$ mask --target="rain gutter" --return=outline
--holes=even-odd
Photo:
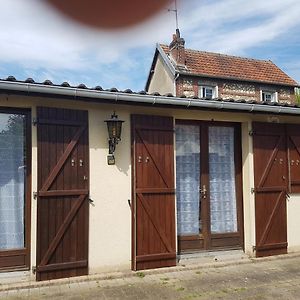
[[[240,111],[252,113],[264,113],[281,114],[300,115],[300,108],[296,107],[291,107],[276,105],[231,102],[216,100],[208,100],[184,98],[138,94],[134,93],[104,91],[89,89],[48,85],[41,84],[20,82],[0,81],[0,91],[9,93],[13,92],[22,93],[33,96],[36,94],[40,95],[42,94],[61,97],[67,97],[76,100],[83,100],[100,101],[104,102],[106,101],[123,104],[134,103],[158,105],[172,105],[187,108],[202,108],[212,110],[223,110]]]

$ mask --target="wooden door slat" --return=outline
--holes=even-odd
[[[56,190],[40,191],[38,192],[38,196],[41,197],[47,197],[64,196],[69,196],[84,195],[88,195],[89,193],[89,191],[84,189],[76,189],[72,190]]]
[[[52,119],[38,119],[38,124],[41,125],[65,125],[78,127],[78,126],[80,127],[85,125],[85,122],[82,122],[74,120],[70,120]]]
[[[289,245],[288,244],[287,242],[284,242],[280,243],[275,243],[269,244],[265,244],[262,246],[257,245],[259,246],[256,246],[257,251],[258,250],[265,250],[276,249],[285,248]]]
[[[42,266],[41,265],[37,267],[37,271],[39,272],[52,271],[65,270],[70,269],[87,267],[88,265],[88,261],[86,260],[80,260],[82,261],[68,262],[54,264],[50,264]]]
[[[261,238],[257,245],[259,247],[265,244],[267,238],[267,234],[268,234],[273,223],[277,221],[273,219],[275,218],[274,217],[281,205],[282,201],[284,201],[285,199],[283,196],[285,195],[285,191],[281,191],[276,200],[276,203],[271,213],[267,222],[267,224],[261,236]],[[283,200],[282,199],[283,197]]]
[[[141,194],[139,193],[146,194],[175,194],[176,190],[173,188],[137,188],[136,191],[137,194]]]
[[[156,217],[151,211],[151,208],[147,201],[142,194],[137,194],[138,198],[140,198],[140,202],[148,215],[151,222],[162,240],[168,252],[172,252],[172,248],[169,242],[169,239],[168,239],[163,231],[160,227],[159,222]]]
[[[267,163],[267,165],[265,169],[263,174],[262,175],[259,183],[258,184],[257,188],[262,188],[266,180],[268,175],[270,172],[272,166],[272,162],[273,162],[278,152],[278,147],[282,141],[282,136],[279,136],[275,146],[273,150]]]
[[[169,189],[169,185],[165,178],[167,177],[164,175],[164,171],[159,163],[156,162],[158,161],[157,159],[154,155],[149,148],[147,144],[142,137],[142,135],[140,131],[138,130],[136,130],[137,134],[139,137],[152,160],[152,161],[158,172],[164,182],[167,188],[168,187]]]
[[[52,255],[66,231],[66,230],[72,221],[86,197],[86,195],[81,195],[76,201],[72,208],[68,214],[65,219],[54,238],[49,246],[48,250],[47,251],[41,261],[39,266],[43,266],[47,264]]]
[[[41,189],[41,191],[46,191],[49,189],[55,178],[58,174],[69,156],[78,142],[79,139],[82,134],[86,128],[85,126],[81,126],[78,130],[65,150],[65,151],[59,160],[56,165],[53,169],[49,176],[45,181],[43,186]]]
[[[168,259],[176,259],[176,252],[172,252],[174,253],[166,253],[158,254],[144,255],[140,255],[136,257],[137,262],[142,262],[151,261]]]

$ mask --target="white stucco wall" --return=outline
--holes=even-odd
[[[157,61],[155,67],[153,74],[153,76],[150,82],[148,90],[149,93],[158,92],[162,95],[164,95],[168,93],[172,93],[174,95],[176,94],[175,87],[175,83],[174,78],[163,61],[161,55],[158,55]]]
[[[288,242],[289,252],[298,251],[300,251],[300,194],[292,194],[288,200],[287,201],[287,226]]]
[[[214,112],[182,109],[130,106],[111,104],[100,104],[58,99],[48,99],[0,95],[0,106],[32,108],[32,118],[36,117],[36,105],[88,110],[89,114],[90,177],[90,198],[94,200],[94,205],[90,205],[89,244],[89,272],[93,273],[108,270],[130,269],[131,257],[131,213],[128,201],[131,197],[131,161],[130,128],[130,113],[172,116],[176,119],[184,119],[218,121],[233,121],[242,123],[242,150],[243,184],[244,232],[245,251],[249,256],[254,254],[252,248],[255,244],[255,227],[254,196],[250,191],[254,184],[252,138],[248,135],[252,121],[258,121],[269,122],[270,116],[266,115],[253,115],[240,113]],[[114,110],[125,122],[123,126],[122,141],[117,145],[116,154],[116,165],[109,166],[106,161],[108,153],[107,132],[105,121]],[[300,247],[299,223],[300,207],[300,195],[295,195],[288,201],[288,239],[290,250]],[[37,201],[32,198],[31,235],[31,265],[36,266],[36,221]],[[36,127],[32,125],[32,191],[37,191],[37,146]],[[279,116],[278,121],[283,123],[292,122],[299,122],[297,117],[283,117]]]

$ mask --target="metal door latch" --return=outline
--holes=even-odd
[[[206,191],[207,193],[206,185],[203,185],[202,190],[201,188],[199,189],[201,194],[202,194],[203,199],[206,199]]]

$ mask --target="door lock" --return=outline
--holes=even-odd
[[[201,188],[200,187],[200,192],[202,196],[203,199],[206,199],[206,194],[207,192],[206,185],[203,185],[201,190]]]

